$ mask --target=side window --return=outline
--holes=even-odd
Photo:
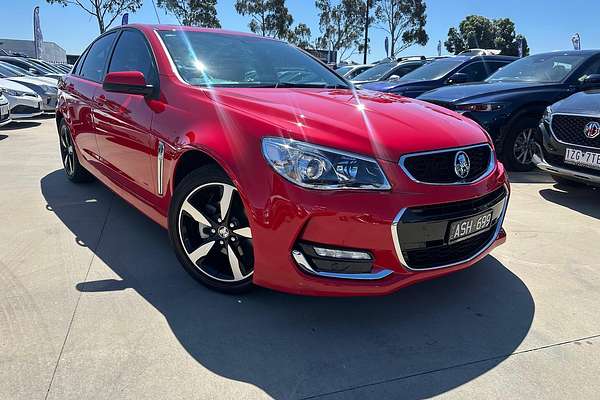
[[[156,84],[157,76],[153,57],[143,36],[140,32],[131,30],[125,30],[121,35],[115,47],[108,71],[111,72],[134,71],[138,71],[143,73],[148,83]]]
[[[104,75],[104,69],[116,34],[114,32],[102,37],[95,42],[88,51],[79,74],[83,78],[97,82],[102,82]]]
[[[78,59],[72,70],[72,74],[75,75],[80,75],[81,71],[81,68],[87,55],[87,49]]]
[[[591,75],[596,74],[600,74],[600,58],[596,60],[586,68],[584,69],[582,74],[578,78],[578,82],[582,82],[588,77]]]
[[[487,66],[487,74],[486,78],[493,74],[494,73],[501,68],[502,68],[510,64],[511,63],[499,62],[492,62],[486,64]]]
[[[485,64],[484,62],[476,62],[466,66],[459,71],[458,72],[466,74],[469,76],[469,82],[476,82],[484,80],[488,75]]]

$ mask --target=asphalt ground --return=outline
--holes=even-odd
[[[98,183],[75,185],[68,182],[62,172],[53,118],[11,124],[0,129],[0,399],[416,399],[434,397],[453,399],[598,399],[600,387],[600,190],[559,187],[543,173],[512,174],[513,192],[505,224],[509,241],[472,268],[437,280],[420,284],[386,297],[334,299],[293,296],[258,288],[245,296],[231,296],[215,293],[197,284],[180,267],[171,250],[166,232]]]

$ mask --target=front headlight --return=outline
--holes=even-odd
[[[456,111],[461,112],[489,112],[498,110],[502,108],[502,104],[492,103],[480,103],[476,104],[461,104],[456,106]]]
[[[551,121],[552,111],[551,107],[547,107],[545,110],[542,118],[545,123],[550,124]]]
[[[276,172],[288,180],[302,187],[326,190],[351,189],[389,190],[391,187],[384,173],[376,161],[371,158],[288,139],[272,137],[265,137],[262,142],[262,152],[268,162]]]
[[[9,95],[11,96],[18,97],[26,95],[24,94],[26,93],[21,91],[9,89],[3,89],[4,93]]]

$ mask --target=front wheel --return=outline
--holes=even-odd
[[[211,288],[226,292],[242,292],[251,288],[254,263],[252,236],[242,200],[236,188],[226,174],[212,165],[195,170],[183,179],[176,189],[171,204],[169,215],[169,235],[177,256],[184,269],[197,280]]]
[[[528,117],[519,120],[511,127],[508,133],[503,147],[504,159],[509,170],[516,171],[530,171],[534,169],[534,165],[532,161],[533,155],[535,151],[535,134],[538,127],[538,119]]]

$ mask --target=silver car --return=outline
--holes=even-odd
[[[51,113],[55,112],[57,100],[57,90],[58,80],[51,78],[34,76],[19,68],[7,63],[0,61],[0,78],[4,78],[21,84],[36,92],[42,99],[42,112]]]
[[[10,114],[9,109],[10,111],[8,99],[3,95],[2,90],[1,88],[0,90],[0,127],[5,125],[11,122]]]
[[[8,101],[10,110],[10,118],[14,120],[34,117],[43,113],[41,106],[42,98],[29,88],[11,80],[0,78],[0,89]]]

